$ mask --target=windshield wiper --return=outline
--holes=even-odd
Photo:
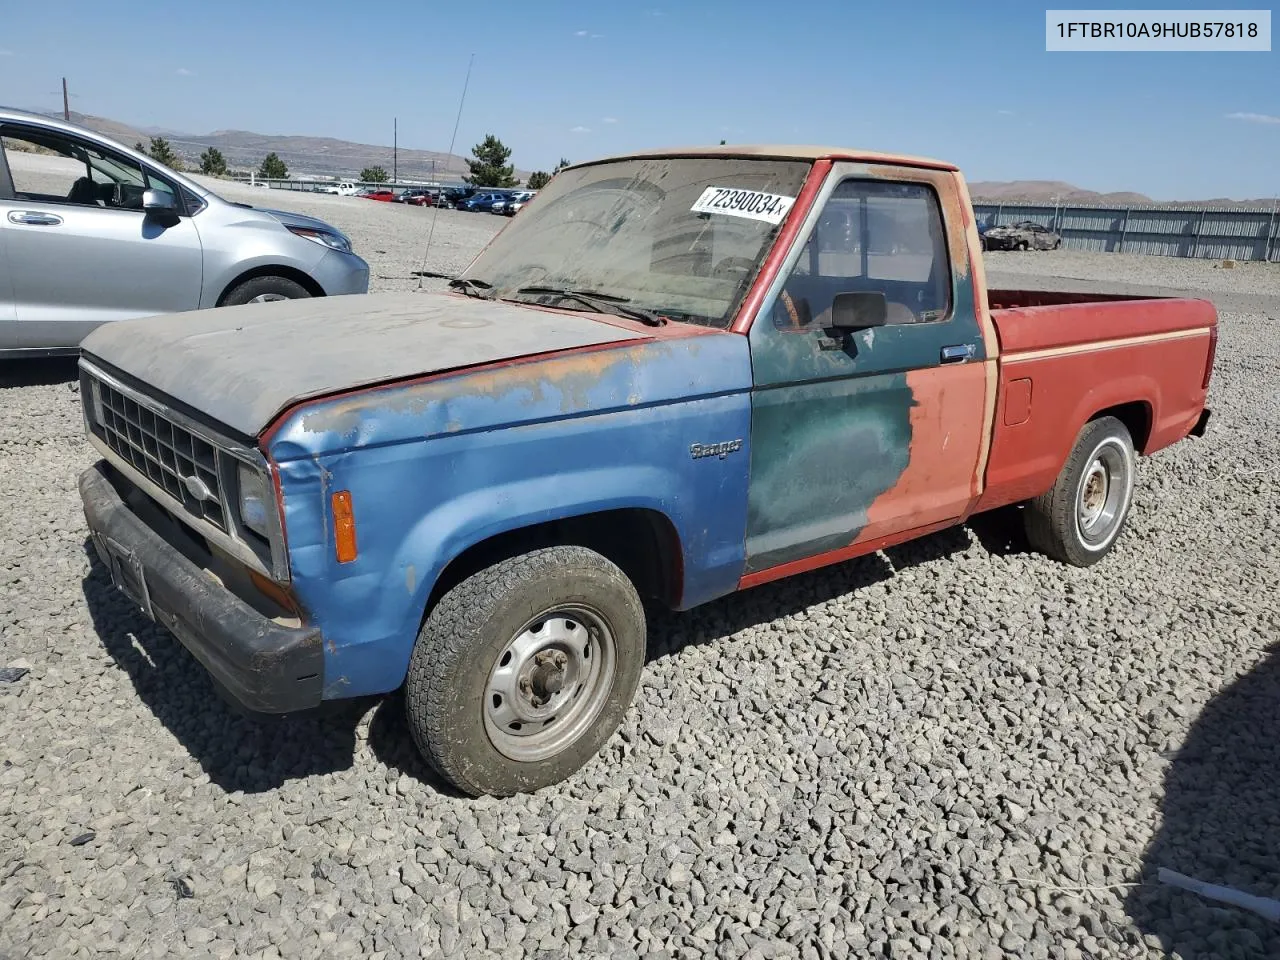
[[[476,298],[490,300],[494,299],[494,295],[491,291],[493,286],[488,282],[472,278],[454,278],[447,283],[450,288],[459,289],[467,295]]]
[[[599,312],[609,313],[634,319],[651,326],[661,326],[667,323],[666,319],[654,313],[635,307],[627,306],[628,298],[591,291],[572,290],[546,286],[528,286],[517,289],[516,294],[545,294],[578,301]]]

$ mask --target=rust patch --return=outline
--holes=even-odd
[[[894,485],[874,501],[867,512],[868,522],[853,543],[869,541],[904,530],[950,520],[964,514],[973,497],[979,456],[986,430],[985,411],[986,379],[985,364],[976,363],[908,372],[906,378],[914,400],[909,414],[911,433],[908,465]]]
[[[625,364],[637,369],[647,363],[660,362],[668,350],[660,341],[618,342],[557,354],[536,356],[489,367],[449,372],[412,382],[402,382],[318,402],[302,416],[301,428],[308,433],[335,432],[353,442],[358,442],[361,424],[372,410],[382,414],[422,414],[429,406],[469,397],[509,398],[523,391],[528,394],[519,404],[536,406],[546,403],[549,389],[559,392],[559,413],[569,414],[590,407],[590,390]],[[634,404],[643,399],[635,388],[635,371],[621,379],[624,390],[619,402]],[[465,428],[462,421],[450,415],[443,429],[453,434]]]

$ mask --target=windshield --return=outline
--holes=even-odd
[[[721,327],[727,326],[755,276],[810,168],[810,162],[739,158],[648,158],[614,161],[561,171],[460,276],[498,299],[536,299],[548,289],[598,294],[656,314]],[[552,305],[589,310],[584,303],[559,300]]]

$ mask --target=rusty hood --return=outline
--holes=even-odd
[[[441,293],[404,292],[341,296],[260,303],[185,312],[108,323],[96,328],[81,343],[86,359],[97,359],[246,436],[256,436],[282,411],[296,402],[342,390],[549,352],[648,338],[593,317]]]

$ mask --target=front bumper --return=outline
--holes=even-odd
[[[313,271],[314,278],[328,296],[351,294],[367,294],[369,289],[370,266],[360,255],[330,249],[322,258]]]
[[[89,530],[100,560],[111,570],[113,582],[152,619],[169,629],[210,673],[223,692],[248,711],[277,714],[317,707],[322,698],[324,663],[322,635],[317,627],[286,627],[263,615],[212,578],[147,524],[132,510],[111,480],[112,468],[101,461],[80,474],[79,489]]]

